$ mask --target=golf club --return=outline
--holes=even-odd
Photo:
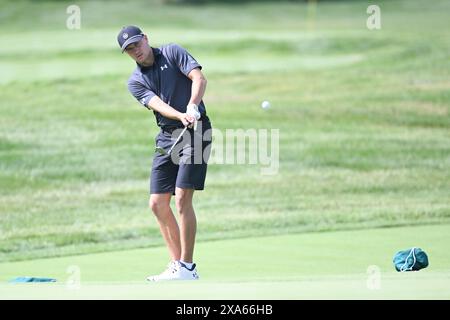
[[[163,155],[170,155],[172,150],[179,141],[181,137],[182,137],[184,133],[187,129],[187,126],[186,126],[179,135],[174,143],[168,151],[166,152],[162,147],[158,146],[155,148],[155,152],[157,152]]]

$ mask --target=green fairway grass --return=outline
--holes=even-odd
[[[166,251],[162,248],[142,249],[27,261],[0,264],[0,299],[20,298],[95,299],[109,298],[134,299],[186,299],[185,293],[189,291],[189,299],[450,299],[450,255],[447,247],[450,240],[450,225],[442,225],[315,233],[214,241],[199,244],[197,248],[198,266],[201,280],[196,282],[177,282],[145,283],[146,276],[160,272],[167,261]],[[418,272],[397,273],[391,259],[397,251],[419,245],[429,255],[430,266]],[[6,282],[18,276],[54,277],[58,283],[46,284],[10,284]],[[375,267],[379,272],[377,286],[373,286],[371,269]],[[79,285],[71,282],[74,278],[73,270],[77,270]]]
[[[366,28],[366,1],[319,1],[313,17],[306,3],[279,2],[238,5],[169,6],[157,1],[78,1],[82,15],[81,30],[68,30],[66,9],[70,1],[0,1],[0,74],[0,261],[5,262],[139,248],[153,248],[162,254],[162,241],[155,219],[147,207],[149,177],[157,129],[153,114],[141,107],[127,91],[126,81],[134,66],[130,58],[121,54],[116,42],[117,33],[123,25],[138,24],[148,33],[151,45],[174,42],[184,46],[202,65],[209,84],[204,98],[214,129],[280,129],[280,168],[276,175],[262,176],[260,165],[209,165],[205,191],[196,193],[195,207],[198,218],[199,259],[210,259],[201,250],[219,240],[259,237],[305,233],[344,230],[369,230],[373,228],[416,225],[441,225],[450,223],[450,53],[449,1],[439,0],[429,4],[418,0],[378,1],[382,15],[382,29],[371,31]],[[159,270],[163,259],[159,258],[158,263],[139,266],[139,274],[95,279],[100,270],[83,273],[89,281],[130,281]],[[271,101],[271,109],[263,110],[260,103],[265,100]],[[209,282],[209,270],[205,267],[203,275]],[[14,274],[1,274],[5,280]]]

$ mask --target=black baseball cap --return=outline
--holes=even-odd
[[[120,47],[121,47],[123,53],[126,47],[131,44],[139,41],[143,38],[144,34],[142,33],[141,29],[135,26],[128,26],[122,28],[117,37],[118,42]]]

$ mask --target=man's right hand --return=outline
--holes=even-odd
[[[189,126],[187,127],[191,128],[195,121],[195,118],[191,115],[186,114],[188,113],[181,113],[179,119],[183,124],[185,126]]]

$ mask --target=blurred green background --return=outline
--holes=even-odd
[[[450,2],[442,0],[427,2],[415,0],[377,1],[381,11],[381,30],[370,30],[366,28],[368,1],[255,2],[234,4],[204,1],[199,5],[161,1],[0,1],[0,199],[0,261],[6,261],[163,245],[156,222],[147,206],[149,177],[157,128],[152,114],[141,107],[127,91],[126,81],[135,66],[131,58],[121,54],[115,37],[123,25],[140,25],[153,46],[174,42],[184,46],[201,64],[209,82],[204,100],[214,127],[220,130],[242,128],[280,129],[280,168],[277,175],[263,176],[258,165],[210,165],[205,191],[197,193],[198,241],[267,235],[407,225],[450,223],[450,24]],[[81,8],[81,29],[72,31],[66,27],[67,7],[75,3]],[[265,99],[273,105],[268,111],[260,108]]]

